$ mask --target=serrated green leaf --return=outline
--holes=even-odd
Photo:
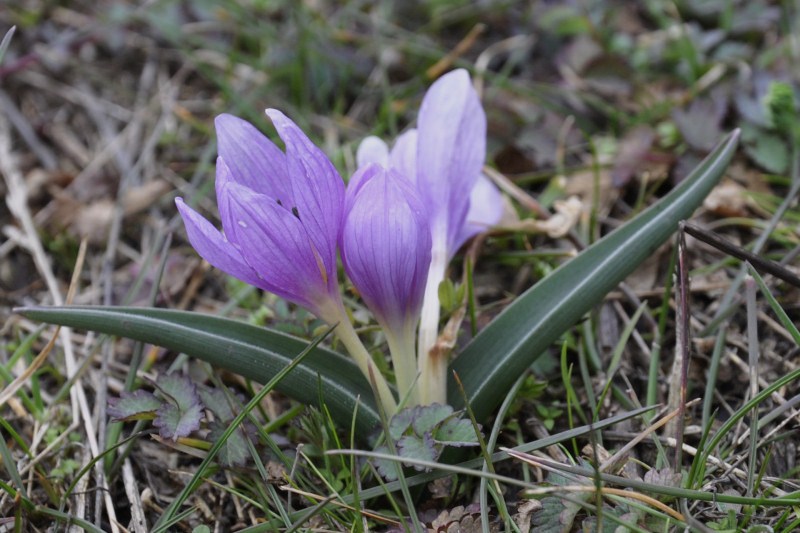
[[[150,392],[140,389],[132,393],[122,392],[119,398],[109,398],[107,412],[112,419],[116,421],[127,421],[153,419],[157,410],[162,406],[163,402],[157,398]]]
[[[414,408],[414,412],[413,425],[415,434],[421,436],[431,432],[443,421],[453,414],[453,409],[450,405],[436,404],[432,404],[425,406],[418,406]]]
[[[401,464],[396,461],[381,459],[373,459],[375,466],[382,477],[386,480],[390,482],[398,480],[401,470]],[[391,454],[391,452],[387,446],[382,445],[375,448],[374,452],[385,454]]]
[[[684,181],[658,202],[615,231],[594,244],[521,295],[472,340],[449,367],[448,402],[457,409],[463,406],[462,393],[452,378],[454,372],[458,375],[477,419],[483,420],[495,410],[515,381],[547,348],[597,304],[673,234],[679,222],[689,217],[723,175],[738,145],[739,131],[735,129],[717,147]]]
[[[202,407],[196,387],[187,376],[176,374],[160,375],[155,384],[161,394],[166,396],[169,401],[183,411],[189,410],[199,404]]]
[[[17,309],[20,314],[35,320],[125,337],[183,352],[257,382],[265,383],[288,365],[296,355],[306,349],[307,341],[266,328],[257,327],[234,320],[196,313],[163,309],[123,307],[81,306],[33,307]],[[366,438],[381,424],[371,388],[354,363],[345,357],[328,349],[317,347],[277,385],[276,389],[305,404],[318,405],[321,397],[334,419],[343,427],[349,427],[356,408],[358,414],[356,421],[358,433]]]
[[[437,447],[435,442],[429,433],[420,436],[414,435],[408,435],[401,438],[397,444],[398,454],[405,458],[429,461],[435,461],[438,457],[440,451]],[[427,471],[426,467],[421,466],[411,463],[412,467],[419,471]]]
[[[250,456],[247,438],[243,428],[239,426],[227,439],[218,453],[218,458],[221,464],[228,466],[242,466],[246,464]],[[209,434],[209,440],[214,443],[221,438],[227,427],[221,424],[215,421]]]
[[[389,424],[389,432],[390,436],[395,442],[401,438],[408,430],[412,425],[416,412],[415,407],[403,409],[394,415],[392,417]]]
[[[443,422],[434,432],[434,438],[437,442],[445,445],[459,447],[474,446],[480,443],[470,420],[452,418]]]
[[[532,518],[530,533],[569,533],[572,529],[573,522],[580,508],[578,504],[553,496],[549,496],[541,499],[542,508],[535,512]],[[579,493],[571,496],[586,500],[586,496]]]
[[[214,415],[220,422],[225,423],[229,422],[235,418],[235,414],[232,409],[225,392],[221,390],[203,386],[197,388],[197,391],[203,403]]]
[[[200,427],[200,422],[203,416],[203,408],[199,403],[189,406],[184,410],[175,405],[170,403],[165,403],[156,413],[156,417],[153,422],[154,426],[159,429],[159,434],[161,437],[175,441],[179,438],[187,436]]]

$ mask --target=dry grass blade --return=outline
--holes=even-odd
[[[22,373],[0,393],[0,407],[2,407],[30,378],[41,366],[46,360],[56,343],[61,328],[59,325],[54,332],[51,338],[42,350]],[[85,239],[81,243],[72,278],[66,299],[66,303],[70,304],[76,292],[79,278],[86,255],[87,247],[87,243]]]
[[[719,250],[736,258],[750,263],[759,270],[770,274],[796,287],[800,287],[800,278],[794,272],[775,262],[764,258],[747,250],[733,244],[713,232],[701,228],[690,223],[684,223],[683,228],[688,234],[705,243],[710,245]]]

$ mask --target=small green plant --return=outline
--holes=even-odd
[[[109,399],[108,413],[113,421],[124,422],[138,420],[151,420],[161,437],[174,441],[188,437],[201,428],[201,423],[205,420],[210,431],[208,435],[209,441],[214,442],[220,438],[235,417],[235,413],[228,395],[223,391],[192,383],[188,377],[175,374],[161,375],[153,384],[155,391],[152,393],[142,389],[129,393],[124,392],[117,398]],[[249,455],[247,436],[240,428],[227,439],[219,453],[221,463],[230,466],[244,464]],[[206,410],[213,414],[213,418],[209,420],[204,415]]]
[[[399,456],[413,460],[436,461],[447,446],[458,447],[477,446],[479,442],[470,420],[460,418],[463,413],[455,412],[450,405],[433,404],[404,409],[393,416],[389,423],[389,435]],[[399,478],[396,462],[378,460],[377,466],[380,473],[390,482]],[[390,448],[386,445],[380,445],[375,451],[389,454]],[[422,471],[429,470],[410,463],[415,468]]]

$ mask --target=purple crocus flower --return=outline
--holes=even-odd
[[[213,225],[184,203],[182,198],[175,199],[191,244],[209,263],[241,280],[303,306],[331,325],[337,324],[335,331],[363,373],[374,386],[379,399],[387,413],[395,413],[396,402],[392,392],[354,330],[344,309],[337,277],[336,254],[344,207],[344,184],[331,162],[290,119],[277,110],[269,109],[268,113],[286,147],[285,154],[248,122],[226,114],[220,115],[215,121],[218,137],[219,156],[217,160],[216,191],[223,232],[218,231]]]
[[[430,214],[436,235],[434,245],[444,249],[448,261],[467,239],[499,222],[503,209],[502,198],[498,189],[481,171],[485,156],[486,117],[466,71],[461,69],[448,73],[433,84],[423,100],[418,119],[418,128],[409,130],[399,136],[390,151],[385,142],[373,135],[364,139],[357,149],[357,163],[360,168],[369,163],[375,163],[395,169],[413,183]]]
[[[410,404],[417,404],[416,395],[413,391],[417,371],[415,353],[416,333],[431,257],[431,233],[425,208],[413,185],[394,169],[388,169],[376,164],[367,164],[352,177],[346,193],[345,221],[341,237],[340,249],[345,270],[385,333],[390,349],[401,398],[407,396]]]
[[[219,154],[217,161],[216,193],[224,235],[177,197],[176,203],[183,218],[191,244],[209,263],[241,280],[273,293],[307,308],[324,320],[333,323],[338,320],[341,299],[336,271],[336,244],[341,225],[345,185],[329,160],[290,119],[277,110],[266,110],[287,148],[285,154],[248,122],[227,114],[220,115],[215,122],[218,136]]]
[[[429,216],[432,237],[431,262],[423,302],[419,334],[420,403],[445,402],[446,353],[431,353],[438,336],[439,310],[438,287],[444,278],[447,264],[457,250],[468,238],[499,221],[502,210],[502,200],[498,190],[481,173],[486,151],[486,118],[478,96],[472,85],[467,71],[460,69],[444,75],[431,86],[423,99],[415,130],[411,130],[398,137],[391,151],[379,139],[367,138],[357,152],[358,163],[376,162],[396,169],[414,184]]]

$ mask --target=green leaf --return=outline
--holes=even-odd
[[[199,429],[201,420],[203,416],[203,407],[195,385],[188,377],[176,374],[160,375],[155,384],[161,396],[165,397],[166,401],[158,410],[153,425],[158,429],[161,437],[175,441],[181,437],[185,437]]]
[[[405,458],[427,461],[435,461],[438,457],[440,451],[436,446],[436,444],[430,434],[428,433],[420,436],[414,435],[403,436],[397,443],[397,448],[399,455]],[[411,466],[418,471],[428,471],[426,467],[411,463]]]
[[[148,308],[88,306],[67,306],[63,307],[32,307],[17,309],[19,313],[31,319],[119,336],[150,343],[188,354],[257,382],[265,383],[288,365],[296,355],[307,347],[307,341],[265,328],[257,327],[234,320],[189,312]],[[320,396],[335,420],[343,427],[349,427],[356,407],[358,414],[356,422],[359,433],[366,438],[381,424],[371,388],[354,363],[340,354],[318,346],[277,385],[276,389],[305,404],[318,405]]]
[[[420,436],[433,431],[439,424],[453,414],[453,409],[450,405],[434,404],[414,407],[414,415],[413,424],[414,432]]]
[[[199,403],[182,408],[176,405],[169,403],[165,403],[157,412],[156,418],[153,422],[154,426],[159,429],[159,435],[166,439],[171,439],[174,441],[181,437],[185,437],[199,429],[201,420],[203,415],[203,408]]]
[[[131,393],[123,391],[119,398],[109,398],[107,411],[110,417],[115,421],[126,421],[152,419],[155,417],[155,412],[161,407],[163,402],[157,398],[150,392],[140,389]]]
[[[434,432],[434,438],[436,442],[444,445],[457,447],[472,446],[478,445],[479,443],[475,430],[470,420],[451,418],[442,423]]]
[[[204,405],[209,409],[220,422],[227,423],[234,419],[236,416],[223,390],[212,388],[205,386],[198,387],[198,392]]]
[[[689,217],[723,175],[737,147],[740,130],[736,130],[725,138],[705,160],[684,181],[658,202],[615,231],[594,244],[521,295],[472,340],[450,366],[449,403],[458,409],[463,406],[462,394],[452,377],[457,372],[476,417],[482,421],[495,410],[515,381],[547,348],[597,304],[673,234],[679,222]]]
[[[178,407],[179,409],[184,410],[190,409],[196,405],[200,404],[200,399],[195,385],[187,376],[176,374],[160,375],[155,384],[159,391]]]
[[[250,457],[250,453],[247,442],[247,437],[244,427],[239,427],[226,439],[219,452],[218,457],[220,462],[226,466],[245,466]],[[208,437],[209,441],[215,442],[221,438],[225,432],[226,426],[217,422],[214,422]]]

